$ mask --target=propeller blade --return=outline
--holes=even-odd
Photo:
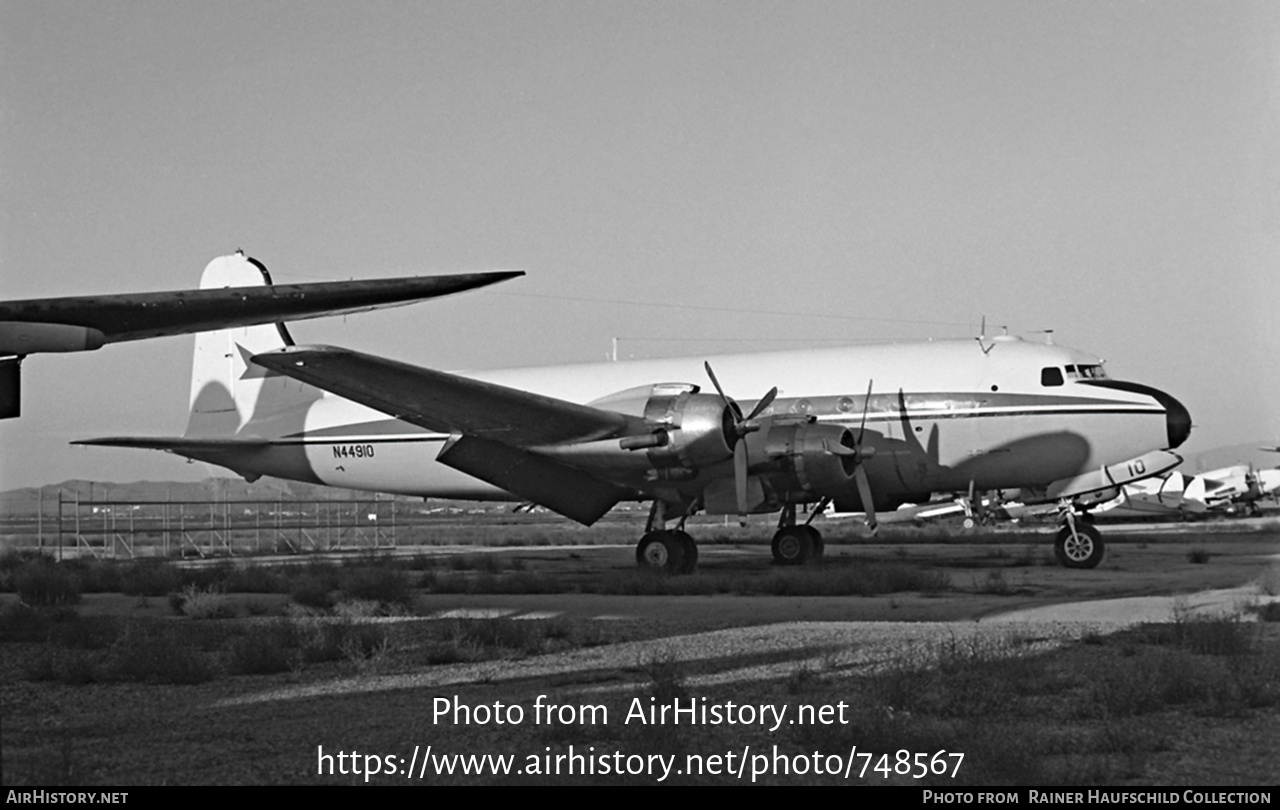
[[[746,418],[747,421],[753,419],[768,408],[772,404],[778,393],[776,385],[768,391],[765,396],[761,399]]]
[[[866,516],[867,524],[873,535],[877,533],[878,524],[868,478],[863,465],[859,464],[855,469],[855,476],[859,493]]]
[[[870,399],[872,392],[873,380],[869,380],[867,392],[864,401],[864,409],[862,415],[860,427],[856,442],[856,446],[860,449],[862,444],[866,421],[870,403]]]
[[[735,485],[738,509],[740,514],[746,514],[749,506],[747,499],[748,468],[749,464],[746,442],[741,440],[736,443],[734,450],[734,463]]]
[[[725,401],[726,405],[730,405],[730,400],[725,393],[711,367],[709,361],[704,361],[704,367],[708,375],[720,397]]]

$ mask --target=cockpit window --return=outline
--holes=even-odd
[[[1101,364],[1082,364],[1078,365],[1070,365],[1066,366],[1067,376],[1071,379],[1076,380],[1105,379],[1107,376],[1103,367]]]
[[[1057,367],[1044,367],[1041,373],[1041,386],[1060,386],[1064,384],[1064,379],[1062,370]]]

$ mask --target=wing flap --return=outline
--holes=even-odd
[[[492,440],[516,447],[523,447],[595,440],[648,430],[639,418],[340,348],[325,346],[300,346],[254,355],[253,363],[430,430]]]
[[[451,440],[440,453],[437,460],[462,472],[513,493],[585,525],[591,525],[629,493],[624,489],[596,478],[587,473],[543,456],[493,440],[462,435]]]

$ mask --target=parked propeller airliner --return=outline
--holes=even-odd
[[[645,361],[451,374],[334,347],[293,345],[284,327],[250,326],[197,336],[188,427],[182,438],[101,438],[81,443],[159,449],[224,466],[251,480],[266,475],[353,488],[431,497],[534,502],[588,526],[622,501],[653,501],[648,527],[636,550],[640,565],[686,573],[696,565],[697,546],[683,528],[690,515],[781,512],[772,554],[783,565],[821,558],[824,544],[816,528],[797,521],[797,507],[811,504],[810,519],[831,504],[839,511],[874,511],[927,500],[930,492],[1019,488],[1061,506],[1063,525],[1055,540],[1056,555],[1068,567],[1096,567],[1103,555],[1103,542],[1090,521],[1076,519],[1073,499],[1171,469],[1191,426],[1187,410],[1170,395],[1144,385],[1110,380],[1097,358],[1067,348],[1004,338]],[[262,284],[257,268],[229,256],[210,265],[201,286]],[[727,392],[758,391],[756,400],[734,401]]]

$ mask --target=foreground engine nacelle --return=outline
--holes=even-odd
[[[852,432],[847,428],[836,425],[802,422],[793,424],[768,424],[759,432],[748,436],[748,449],[752,462],[752,473],[758,476],[772,500],[778,503],[807,502],[823,496],[833,496],[846,491],[853,484],[857,461],[852,451],[856,443]]]
[[[737,436],[734,428],[736,413],[719,396],[699,393],[699,386],[683,383],[667,383],[632,389],[592,402],[592,406],[641,417],[651,428],[650,432],[622,437],[614,446],[630,451],[634,461],[626,466],[633,469],[640,465],[646,468],[648,480],[689,480],[696,477],[700,468],[731,460]]]
[[[719,396],[682,391],[675,394],[656,391],[644,405],[644,420],[656,428],[652,434],[622,439],[620,445],[626,449],[644,449],[656,479],[681,480],[694,477],[700,468],[732,459],[735,439],[734,413]]]
[[[595,470],[618,481],[651,482],[667,481],[680,482],[694,480],[704,467],[732,461],[736,439],[736,411],[717,395],[698,394],[698,386],[684,383],[666,383],[630,389],[587,403],[591,406],[643,419],[645,431],[614,438],[530,448],[539,453],[581,468]]]

